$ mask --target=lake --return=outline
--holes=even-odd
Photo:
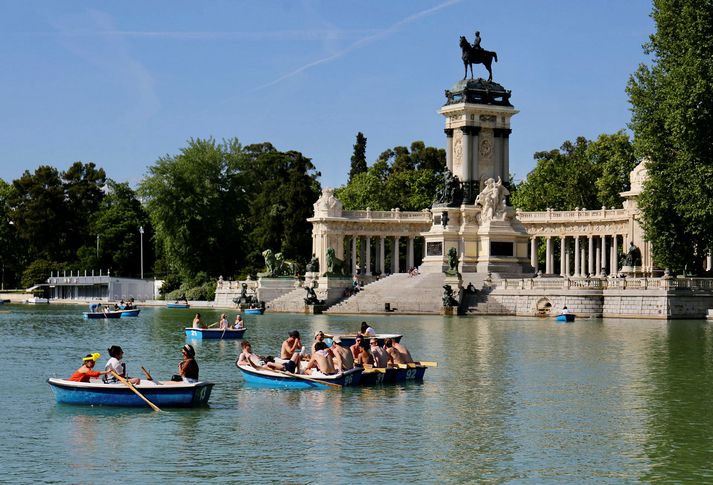
[[[0,481],[11,483],[198,483],[272,482],[277,483],[554,483],[709,482],[713,480],[713,413],[711,409],[713,366],[713,333],[708,322],[586,319],[563,325],[544,319],[490,317],[366,316],[379,333],[400,333],[416,360],[439,361],[439,367],[427,369],[424,383],[324,390],[274,390],[247,386],[234,365],[241,341],[194,341],[201,378],[216,383],[208,408],[165,411],[57,405],[45,379],[70,376],[87,353],[101,352],[98,367],[104,368],[109,345],[122,345],[130,375],[142,377],[139,366],[147,367],[155,378],[168,379],[175,371],[193,311],[144,307],[139,317],[116,320],[82,320],[83,306],[2,305],[0,326],[5,336],[0,358],[0,381],[4,421],[0,451],[3,461]],[[299,329],[307,346],[315,331],[356,331],[363,317],[269,314],[246,317],[248,339],[259,354],[276,354],[289,329]],[[208,324],[217,321],[220,310],[199,310]]]

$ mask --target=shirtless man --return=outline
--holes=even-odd
[[[385,368],[389,362],[393,364],[393,359],[391,355],[378,345],[378,341],[375,337],[370,340],[370,351],[373,356],[374,360],[374,367]]]
[[[355,366],[362,367],[369,365],[374,365],[374,358],[370,351],[364,346],[358,356],[355,360]]]
[[[312,346],[312,353],[315,353],[315,347],[318,342],[324,342],[325,336],[324,332],[320,330],[315,333],[314,341],[315,339],[315,341]]]
[[[242,351],[238,358],[237,364],[239,365],[258,367],[262,367],[264,363],[262,358],[258,355],[252,352],[251,343],[247,340],[242,340],[241,345]]]
[[[350,347],[350,350],[352,354],[354,361],[358,358],[359,354],[364,350],[362,346],[363,338],[361,335],[357,335],[355,340],[355,344]]]
[[[333,339],[333,344],[330,348],[334,356],[334,360],[335,366],[338,370],[345,371],[352,369],[354,366],[354,361],[351,350],[343,346],[340,337],[336,336]]]
[[[391,357],[394,364],[405,364],[413,362],[410,353],[406,347],[396,342],[393,339],[389,338],[385,342],[385,348],[387,352]]]
[[[315,369],[323,374],[328,375],[337,373],[333,360],[333,355],[332,353],[324,342],[317,342],[315,345],[315,350],[305,370],[305,374],[309,374]]]
[[[293,330],[288,333],[288,337],[282,344],[280,353],[280,357],[285,360],[291,360],[294,355],[299,355],[300,349],[302,348],[302,344],[299,331]]]
[[[296,364],[294,360],[287,360],[279,363],[269,356],[262,356],[252,353],[251,342],[245,340],[240,344],[243,350],[238,359],[237,365],[250,366],[260,369],[286,371],[294,373],[296,368]],[[294,355],[299,359],[299,354],[297,353]]]

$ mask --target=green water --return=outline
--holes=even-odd
[[[101,351],[103,367],[109,345],[122,345],[130,374],[137,375],[142,364],[160,379],[174,373],[185,338],[181,328],[191,320],[192,311],[146,308],[138,319],[82,321],[80,306],[4,306],[0,324],[4,337],[0,360],[3,420],[0,444],[0,483],[193,483],[209,480],[213,483],[550,483],[713,482],[713,431],[711,407],[713,368],[713,331],[706,321],[581,320],[569,325],[548,320],[483,317],[384,316],[369,319],[380,333],[404,333],[403,341],[418,359],[439,362],[439,367],[429,369],[422,384],[331,390],[272,390],[246,386],[234,365],[240,341],[209,341],[195,343],[202,378],[216,382],[209,409],[152,411],[148,410],[80,407],[56,404],[45,378],[70,376],[88,352]],[[248,337],[257,353],[275,353],[288,330],[295,328],[307,336],[320,329],[328,331],[356,330],[360,317],[265,315],[247,317]],[[218,311],[202,311],[207,322],[217,321]]]

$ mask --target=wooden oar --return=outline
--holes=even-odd
[[[142,365],[141,368],[142,370],[149,380],[153,382],[157,385],[163,385],[158,381],[154,380],[148,370],[146,370]]]
[[[363,373],[386,373],[387,371],[387,369],[385,368],[371,367],[365,367]]]
[[[211,328],[215,326],[221,322],[219,321],[216,322],[207,326],[206,328]]]
[[[155,411],[160,411],[160,408],[159,408],[144,396],[128,381],[124,378],[117,374],[114,370],[110,370],[112,375],[123,383],[143,400]]]
[[[438,367],[438,362],[420,361],[416,361],[415,364],[428,367]]]

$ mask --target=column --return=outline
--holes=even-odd
[[[395,274],[399,272],[399,237],[395,235],[393,239],[392,258],[392,273]]]
[[[581,258],[580,256],[581,264],[581,271],[580,276],[584,276],[585,271],[586,273],[585,266],[585,250],[583,246],[581,249]]]
[[[359,235],[360,243],[360,247],[359,270],[360,268],[359,274],[364,275],[366,270],[365,262],[366,260],[366,250],[365,237]]]
[[[414,237],[412,236],[408,236],[407,249],[407,270],[411,270],[415,265],[414,260]]]
[[[538,270],[537,246],[537,239],[534,235],[531,239],[530,243],[531,255],[530,254],[531,261],[531,265],[536,273]]]
[[[588,235],[588,272],[590,275],[594,275],[595,259],[594,252],[595,254],[594,248],[595,242],[592,235]]]
[[[581,277],[580,266],[580,255],[579,236],[575,236],[574,241],[574,277]]]
[[[595,275],[599,275],[601,271],[601,237],[597,235],[597,239],[595,239],[595,243],[596,247],[595,252]]]
[[[357,238],[359,236],[353,235],[351,237],[351,271],[352,275],[356,274],[357,262],[357,244],[356,246]]]
[[[566,275],[566,236],[560,236],[560,276],[563,277]]]
[[[713,268],[713,254],[711,254],[710,251],[706,257],[706,263],[705,270],[707,271],[711,271]]]
[[[448,169],[452,172],[453,166],[453,129],[445,129],[444,131],[447,137],[446,158],[446,164]]]
[[[608,236],[605,235],[601,236],[601,259],[602,257],[601,263],[601,267],[605,270],[602,272],[607,272],[608,266],[607,242],[607,237]]]
[[[466,126],[461,128],[462,132],[463,162],[463,178],[462,182],[465,182],[465,187],[464,202],[472,204],[475,196],[473,193],[472,184],[472,169],[471,164],[472,142],[470,127]]]
[[[615,233],[612,237],[612,245],[611,268],[611,274],[615,275],[618,274],[618,263],[617,259],[618,253],[618,241],[617,239],[618,237]]]
[[[546,265],[545,274],[552,274],[552,240],[551,236],[546,236]]]
[[[365,275],[370,276],[372,275],[371,268],[371,237],[366,235],[365,240],[366,252]]]
[[[382,276],[384,275],[385,271],[385,236],[380,236],[379,243],[379,271]]]

